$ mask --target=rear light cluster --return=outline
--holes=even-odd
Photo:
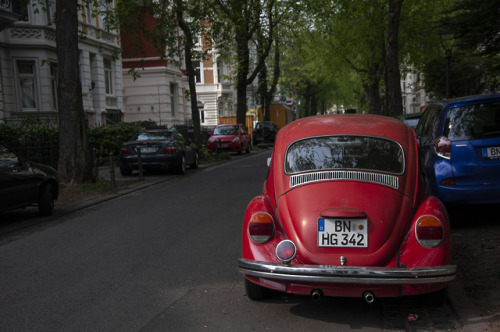
[[[434,216],[429,215],[425,215],[420,217],[417,221],[416,226],[416,237],[419,244],[426,248],[435,248],[439,246],[442,242],[444,234],[444,229],[442,224],[440,220]]]
[[[434,142],[434,150],[437,155],[443,158],[447,159],[451,159],[451,141],[447,138],[443,136],[439,138]]]
[[[267,213],[260,212],[253,215],[250,220],[249,225],[249,235],[252,241],[256,243],[261,244],[265,243],[271,240],[271,239],[274,234],[274,225],[273,218]]]
[[[176,153],[179,149],[180,148],[176,146],[172,146],[170,147],[166,147],[162,152],[162,154],[171,154]]]
[[[120,151],[120,154],[125,155],[129,155],[131,154],[130,151],[124,148],[123,147]]]

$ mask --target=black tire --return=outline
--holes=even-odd
[[[193,169],[199,168],[198,167],[199,165],[198,152],[196,152],[195,155],[193,163],[190,164],[190,168]]]
[[[266,288],[251,282],[247,279],[245,277],[245,290],[248,297],[252,300],[256,301],[263,300],[269,297],[270,295],[269,289]]]
[[[241,155],[243,151],[243,144],[240,144],[240,148],[238,152],[238,155]]]
[[[130,176],[132,173],[132,169],[121,166],[120,167],[120,172],[122,176]]]
[[[54,208],[54,197],[52,191],[52,185],[47,183],[44,187],[38,202],[39,215],[42,216],[49,216],[53,214]]]
[[[177,173],[181,175],[184,175],[186,172],[186,162],[185,157],[183,154],[181,157],[181,161],[179,165],[177,167]]]
[[[250,149],[251,147],[250,142],[248,142],[246,150],[246,153],[249,154],[250,153]]]

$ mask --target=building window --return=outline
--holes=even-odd
[[[36,88],[35,66],[34,61],[17,61],[18,88],[20,93],[20,103],[22,109],[36,109]]]
[[[196,83],[201,83],[201,66],[199,62],[197,66],[195,69],[195,77]]]
[[[222,82],[223,71],[222,68],[223,64],[221,60],[217,60],[217,82],[220,83]]]
[[[110,25],[109,21],[110,13],[113,9],[113,8],[112,4],[107,2],[108,1],[101,1],[100,7],[99,9],[100,27],[104,29],[109,32],[110,30]]]
[[[92,3],[90,1],[86,1],[85,4],[85,15],[86,23],[91,24],[92,24]]]
[[[55,23],[55,15],[56,9],[55,4],[55,0],[47,0],[46,3],[45,9],[46,13],[47,23],[50,25],[54,23]]]
[[[104,58],[104,70],[105,90],[106,94],[111,95],[113,94],[113,79],[112,64],[111,59],[107,58]]]
[[[202,124],[205,123],[205,117],[204,108],[203,104],[199,103],[198,104],[197,106],[198,108],[200,119],[200,121]]]
[[[58,101],[57,97],[58,81],[58,75],[57,64],[51,61],[50,65],[50,69],[51,89],[51,93],[52,103],[54,110],[58,108],[57,100]]]
[[[172,117],[175,117],[176,113],[176,107],[177,109],[176,100],[176,84],[171,83],[170,86],[170,95],[171,109],[171,113]]]
[[[29,22],[29,12],[30,12],[28,8],[30,8],[31,4],[30,4],[26,1],[13,1],[12,4],[12,9],[14,13],[20,15],[20,21],[27,22]],[[1,2],[4,3],[4,1]]]

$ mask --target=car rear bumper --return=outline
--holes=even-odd
[[[496,204],[500,203],[500,186],[439,186],[438,191],[436,196],[446,205],[469,204]]]
[[[141,159],[142,168],[147,169],[167,169],[172,168],[178,166],[181,161],[181,159],[176,156],[151,157],[150,157],[144,155]],[[126,158],[122,157],[120,160],[122,166],[127,168],[134,169],[139,169],[139,162],[136,156],[127,157]]]
[[[255,261],[239,258],[239,271],[246,275],[269,279],[274,279],[295,282],[328,283],[357,284],[373,285],[375,284],[386,285],[409,285],[443,283],[450,282],[456,278],[457,269],[455,265],[451,265],[431,267],[401,268],[371,267],[338,266],[316,265],[287,265],[279,263],[272,263]]]

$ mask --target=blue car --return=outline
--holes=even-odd
[[[436,102],[429,105],[420,120],[416,129],[423,172],[429,184],[431,193],[448,206],[454,205],[477,204],[500,204],[500,94],[490,94],[466,97]]]

